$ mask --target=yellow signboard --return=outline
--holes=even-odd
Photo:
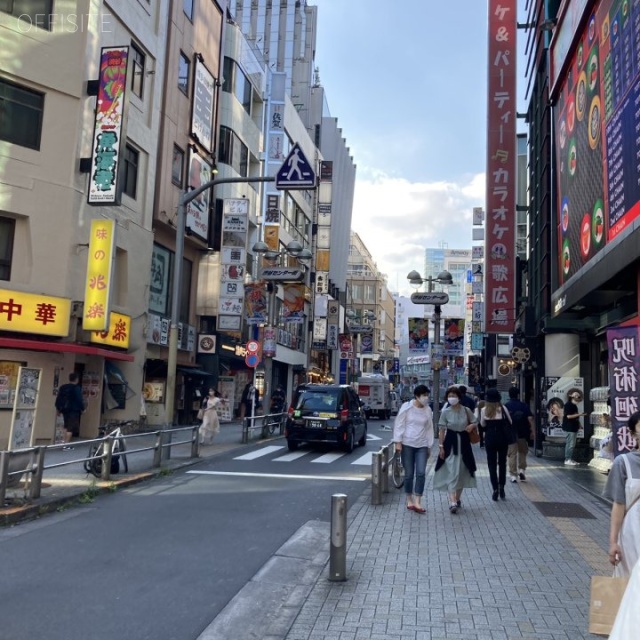
[[[330,264],[330,250],[317,250],[316,255],[316,271],[324,271],[328,272]]]
[[[110,324],[108,330],[91,332],[90,337],[90,342],[97,343],[128,349],[129,345],[131,324],[131,317],[129,316],[113,312],[110,312]]]
[[[82,326],[84,330],[93,331],[106,331],[109,327],[109,308],[110,292],[112,281],[112,269],[115,246],[115,221],[106,219],[95,219],[91,224],[84,303],[83,321]]]
[[[22,292],[0,289],[0,331],[8,331],[55,336],[67,336],[69,332],[70,312],[70,300],[66,299]]]

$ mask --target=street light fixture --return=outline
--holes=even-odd
[[[445,270],[441,271],[437,276],[433,277],[422,278],[417,271],[413,270],[407,275],[410,285],[414,287],[420,287],[424,282],[428,283],[428,292],[433,292],[435,283],[447,286],[453,285],[453,279],[451,273]],[[431,365],[433,372],[433,409],[434,425],[436,429],[439,421],[440,409],[439,393],[440,381],[440,366],[438,362],[436,367],[432,359]],[[434,322],[434,346],[440,346],[440,336],[441,306],[435,303],[433,318]]]
[[[277,287],[276,283],[296,282],[289,277],[289,279],[270,281],[268,285],[269,296],[267,314],[267,325],[264,329],[263,338],[264,378],[264,391],[263,400],[266,413],[270,411],[270,402],[272,390],[273,357],[270,353],[275,352],[275,343],[273,350],[269,350],[265,353],[264,344],[267,336],[274,336],[275,312],[275,303]],[[312,252],[297,241],[291,241],[280,251],[275,251],[262,241],[257,241],[252,248],[253,253],[260,255],[266,260],[274,264],[279,259],[289,256],[296,258],[305,267],[305,263],[313,258]]]

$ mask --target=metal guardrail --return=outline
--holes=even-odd
[[[45,464],[46,452],[61,449],[66,444],[39,446],[12,451],[0,451],[0,505],[4,504],[7,489],[18,481],[24,474],[28,474],[25,489],[25,498],[35,499],[40,497],[44,472],[46,470],[73,464],[85,463],[94,460],[101,460],[101,480],[109,480],[111,475],[111,462],[114,451],[115,436],[107,435],[101,438],[83,441],[82,445],[89,445],[90,452],[93,444],[102,443],[102,454],[60,462],[49,465]],[[163,459],[169,459],[172,445],[191,444],[190,458],[198,457],[199,446],[198,425],[149,432],[117,436],[122,448],[114,453],[122,458],[126,470],[128,471],[126,455],[147,451],[154,451],[152,468],[160,467]],[[128,450],[124,441],[155,435],[155,443],[151,446]],[[189,439],[173,441],[173,433],[191,432]]]
[[[372,489],[371,500],[371,505],[378,505],[382,504],[382,493],[389,493],[389,481],[390,461],[393,455],[392,449],[395,443],[391,442],[381,447],[380,451],[372,453],[371,485]]]
[[[255,416],[251,416],[243,418],[242,439],[242,444],[248,444],[251,434],[256,431],[260,431],[262,437],[266,438],[272,435],[283,435],[286,421],[288,415],[285,411],[281,413],[270,414]]]

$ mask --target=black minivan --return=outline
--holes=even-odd
[[[285,433],[289,450],[294,452],[302,442],[322,442],[340,445],[350,454],[353,450],[356,442],[361,446],[365,445],[367,437],[367,422],[358,396],[351,386],[343,385],[327,385],[305,384],[297,388],[287,421]]]

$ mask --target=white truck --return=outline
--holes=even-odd
[[[358,394],[364,405],[365,414],[368,419],[373,416],[383,419],[390,419],[392,408],[390,389],[391,386],[389,380],[382,375],[366,375],[358,378]]]

